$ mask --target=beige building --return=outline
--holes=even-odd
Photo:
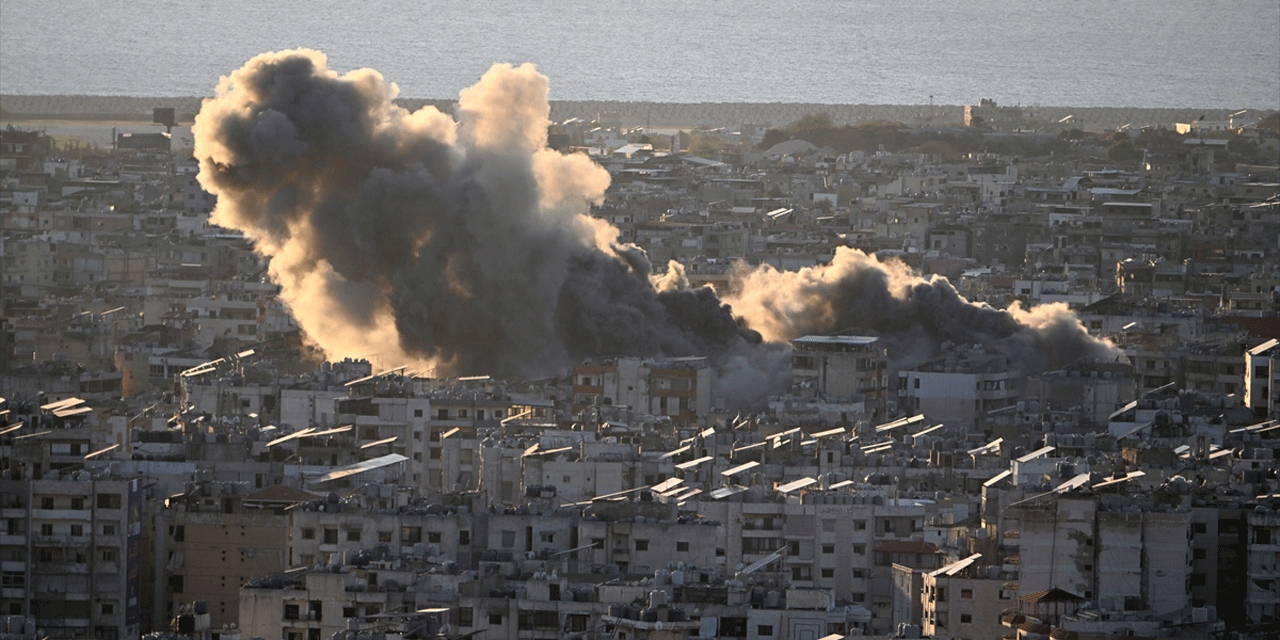
[[[619,358],[599,364],[576,364],[573,371],[573,394],[575,406],[596,403],[629,407],[638,412],[658,416],[666,416],[681,422],[688,422],[710,413],[712,404],[712,372],[703,358],[677,358],[665,360],[654,360],[635,358]]]
[[[851,399],[862,397],[866,400],[867,420],[878,421],[885,417],[888,381],[886,349],[876,337],[854,336],[805,336],[791,341],[793,348],[792,364],[793,386],[799,389],[801,397],[830,399]]]
[[[156,610],[165,614],[156,618],[161,624],[177,615],[180,604],[204,600],[212,629],[239,622],[239,594],[241,586],[252,580],[278,574],[288,568],[289,517],[285,510],[290,505],[318,497],[301,490],[277,485],[246,495],[227,495],[220,484],[204,483],[185,495],[168,501],[168,508],[158,511],[152,545],[157,568],[164,577],[155,581],[153,599]]]
[[[974,640],[1002,637],[1003,631],[1000,617],[1002,612],[1014,605],[1016,593],[1003,587],[1008,582],[1001,578],[999,566],[977,564],[982,554],[975,554],[924,574],[921,587],[922,613],[922,629],[925,636],[941,638],[947,637],[959,640]]]

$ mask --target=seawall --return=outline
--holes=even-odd
[[[963,105],[838,105],[803,103],[670,103],[615,101],[551,101],[551,119],[558,122],[571,118],[593,119],[602,114],[614,114],[624,126],[678,127],[683,128],[733,126],[748,123],[777,127],[785,126],[808,114],[826,114],[837,125],[871,120],[894,121],[915,125],[930,122],[941,125],[960,122],[963,118]],[[66,120],[150,122],[153,107],[173,107],[180,122],[189,122],[201,106],[201,97],[139,97],[71,95],[0,95],[0,120],[7,122]],[[1208,120],[1226,120],[1232,110],[1212,109],[1061,107],[1036,106],[1029,110],[1041,121],[1056,121],[1072,115],[1078,127],[1090,130],[1108,130],[1128,124],[1135,128],[1187,122],[1203,116]],[[453,100],[403,99],[396,101],[411,110],[430,103],[446,111],[453,105]]]

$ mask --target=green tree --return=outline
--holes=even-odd
[[[828,114],[824,112],[807,114],[795,122],[790,125],[789,129],[794,132],[799,132],[828,129],[834,126]]]
[[[761,150],[766,150],[780,143],[791,139],[791,134],[786,130],[769,128],[771,129],[767,129],[761,141],[756,147]]]
[[[1140,160],[1143,156],[1142,151],[1135,146],[1131,140],[1126,139],[1117,142],[1107,149],[1107,157],[1112,161],[1118,164],[1128,164]]]

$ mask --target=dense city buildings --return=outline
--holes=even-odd
[[[610,113],[552,124],[552,142],[607,169],[611,185],[589,212],[617,232],[659,291],[752,287],[745,274],[803,271],[851,257],[886,267],[863,278],[923,277],[884,284],[894,298],[852,298],[864,321],[817,334],[800,325],[784,340],[751,336],[761,351],[693,354],[613,353],[581,358],[531,379],[402,365],[375,351],[329,361],[298,323],[268,261],[245,235],[210,222],[217,199],[201,187],[191,150],[166,134],[120,135],[110,149],[78,147],[23,126],[0,132],[0,638],[127,638],[150,634],[215,640],[369,638],[836,640],[840,638],[1265,638],[1280,631],[1280,134],[1276,114],[1243,111],[1230,119],[1103,131],[983,99],[958,122],[726,124],[722,129],[641,127]],[[1108,342],[1107,356],[1058,360],[1074,330]],[[900,303],[922,321],[902,335],[886,310]],[[764,296],[780,308],[796,299]]]

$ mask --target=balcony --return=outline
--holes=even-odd
[[[29,536],[33,545],[65,547],[72,546],[73,537],[65,535],[35,535]]]
[[[87,509],[32,509],[32,518],[38,520],[64,520],[88,522],[91,520],[91,511]]]

